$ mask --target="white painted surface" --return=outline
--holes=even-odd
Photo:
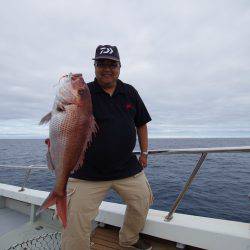
[[[0,237],[6,233],[17,228],[18,227],[29,221],[29,216],[20,213],[16,211],[14,211],[8,208],[1,208],[0,211]]]
[[[165,222],[164,218],[168,212],[150,209],[145,226],[143,230],[143,233],[165,239],[189,245],[211,250],[250,250],[250,225],[247,223],[238,222],[216,219],[180,214],[176,213],[170,222]],[[27,189],[22,192],[18,192],[19,188],[11,185],[4,184],[0,184],[0,195],[37,205],[41,205],[44,200],[47,196],[49,192]],[[99,213],[96,219],[97,221],[116,226],[121,226],[123,221],[124,214],[126,206],[119,204],[107,202],[102,202]]]
[[[217,219],[174,213],[174,218],[169,222],[164,221],[167,212],[150,209],[145,227],[142,232],[146,234],[184,244],[211,250],[250,250],[250,225],[247,223],[237,222]],[[125,205],[117,204],[115,203],[103,202],[100,208],[100,212],[96,219],[98,221],[117,226],[122,226],[123,217],[125,210]]]

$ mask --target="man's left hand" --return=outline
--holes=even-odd
[[[139,157],[139,162],[140,164],[144,169],[147,165],[147,155],[143,154],[142,153]]]

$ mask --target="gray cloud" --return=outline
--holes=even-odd
[[[94,75],[92,58],[97,44],[114,44],[118,46],[122,60],[121,79],[132,84],[137,88],[150,112],[153,120],[149,126],[150,135],[154,137],[197,136],[250,136],[249,126],[250,122],[250,85],[249,81],[250,65],[250,47],[249,43],[250,33],[250,3],[246,1],[217,1],[216,4],[209,1],[158,1],[157,4],[150,1],[56,1],[19,1],[15,0],[4,4],[0,11],[0,26],[1,32],[0,51],[1,55],[0,68],[1,105],[0,110],[0,137],[27,136],[36,137],[45,136],[48,130],[35,126],[39,120],[52,106],[54,91],[53,86],[64,72],[82,72],[86,81],[91,81]]]

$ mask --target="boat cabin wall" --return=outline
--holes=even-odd
[[[6,197],[5,200],[5,207],[16,211],[26,215],[30,215],[31,205],[32,204],[16,200],[9,198]]]

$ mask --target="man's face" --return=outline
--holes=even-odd
[[[120,63],[116,61],[107,59],[103,59],[105,60],[96,60],[95,63],[95,73],[99,84],[104,87],[112,87],[115,83],[119,76],[120,72]]]

